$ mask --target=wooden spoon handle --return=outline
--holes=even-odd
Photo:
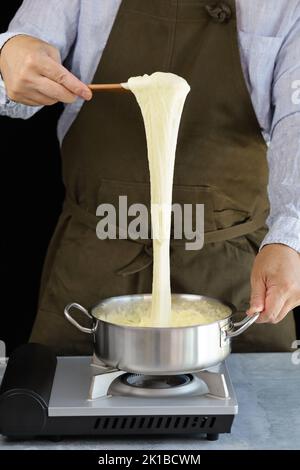
[[[117,84],[92,84],[88,85],[89,89],[92,91],[114,91],[125,92],[129,91],[128,89],[121,84],[115,83]]]

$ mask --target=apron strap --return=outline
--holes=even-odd
[[[223,229],[217,230],[210,232],[206,232],[204,236],[205,240],[205,243],[219,242],[229,240],[238,237],[246,235],[255,231],[265,225],[266,217],[266,213],[261,213],[246,222],[239,224]]]

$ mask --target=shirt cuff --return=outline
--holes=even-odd
[[[0,107],[1,105],[3,106],[7,105],[9,102],[10,101],[6,94],[5,86],[3,81],[0,78]]]
[[[268,221],[269,231],[268,233],[262,242],[260,247],[260,251],[265,245],[272,244],[282,244],[286,245],[300,253],[300,219],[292,217],[281,216],[272,221]]]
[[[0,106],[7,105],[13,105],[14,103],[8,98],[3,80],[2,79],[1,72],[0,75]],[[26,33],[20,32],[8,32],[6,33],[0,34],[0,54],[2,48],[8,40],[18,35],[26,35]]]

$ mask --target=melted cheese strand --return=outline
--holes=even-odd
[[[141,109],[144,122],[147,143],[151,188],[151,213],[153,248],[153,274],[151,326],[167,326],[171,324],[171,299],[170,276],[170,234],[173,179],[175,157],[179,127],[184,104],[187,95],[190,90],[188,83],[182,78],[174,74],[157,72],[153,74],[129,78],[128,83],[129,89],[133,92]]]

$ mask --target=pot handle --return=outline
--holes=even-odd
[[[86,315],[89,319],[93,320],[93,318],[91,314],[84,307],[77,303],[71,303],[66,306],[64,310],[64,314],[68,321],[73,325],[79,330],[84,333],[93,334],[96,330],[96,325],[92,328],[88,328],[84,327],[81,325],[71,316],[70,311],[73,307],[79,310]]]
[[[242,321],[233,323],[233,328],[237,328],[237,329],[229,331],[226,332],[226,339],[229,338],[233,338],[238,336],[247,330],[258,318],[260,314],[260,313],[261,312],[257,313],[253,316],[252,317],[246,316]]]

